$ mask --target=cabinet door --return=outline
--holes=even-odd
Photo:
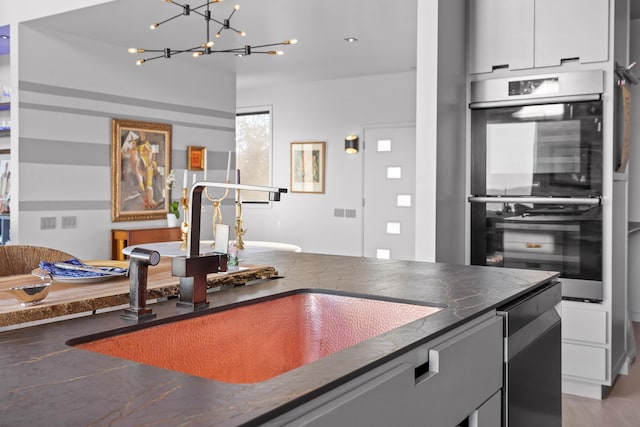
[[[540,67],[561,65],[564,60],[577,60],[582,63],[607,61],[608,57],[609,0],[535,0],[535,66]]]
[[[505,68],[513,70],[530,68],[534,67],[534,0],[470,0],[469,7],[469,74],[492,72],[494,68]]]

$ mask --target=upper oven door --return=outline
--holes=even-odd
[[[471,124],[471,194],[478,196],[547,196],[574,197],[597,196],[602,194],[602,102],[599,94],[592,92],[600,90],[598,74],[567,73],[553,76],[518,79],[519,80],[499,79],[472,83]]]
[[[503,107],[472,111],[472,137],[471,190],[474,195],[531,196],[586,196],[602,194],[602,101],[597,101]]]

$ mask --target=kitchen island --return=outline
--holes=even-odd
[[[420,319],[270,379],[252,384],[234,384],[184,374],[74,348],[65,344],[68,340],[130,325],[117,311],[0,333],[0,425],[66,425],[152,425],[156,426],[199,425],[222,426],[276,424],[298,409],[317,401],[324,405],[323,397],[376,370],[390,372],[406,365],[406,361],[390,370],[385,367],[467,325],[472,325],[492,316],[496,309],[546,285],[557,278],[557,273],[512,269],[382,260],[288,252],[271,252],[252,255],[246,262],[274,266],[281,277],[209,294],[210,310],[214,311],[226,306],[303,288],[344,292],[437,305],[444,308],[424,319]],[[159,320],[178,315],[174,299],[151,305]],[[453,404],[458,397],[441,389],[440,394]],[[389,404],[403,397],[390,395]],[[416,378],[424,374],[416,369]],[[503,349],[498,346],[497,354],[501,355]],[[462,354],[470,361],[471,354]],[[407,425],[397,418],[398,425]]]

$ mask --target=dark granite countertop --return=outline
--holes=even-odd
[[[211,310],[230,304],[302,288],[327,289],[448,305],[445,309],[424,319],[416,321],[294,370],[257,384],[228,384],[157,368],[70,347],[64,344],[69,339],[130,325],[119,317],[120,311],[15,330],[0,333],[0,426],[72,426],[76,425],[109,426],[149,425],[158,426],[213,426],[257,425],[325,392],[358,374],[373,368],[470,320],[526,293],[556,277],[557,273],[499,268],[395,261],[286,252],[258,253],[246,262],[273,265],[284,278],[210,294]],[[177,315],[175,299],[151,306],[160,319]]]

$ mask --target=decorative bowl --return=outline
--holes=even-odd
[[[45,299],[49,292],[50,287],[53,283],[53,278],[49,273],[40,277],[43,282],[38,284],[25,285],[9,288],[9,290],[20,303],[21,306],[29,306],[39,304]]]

